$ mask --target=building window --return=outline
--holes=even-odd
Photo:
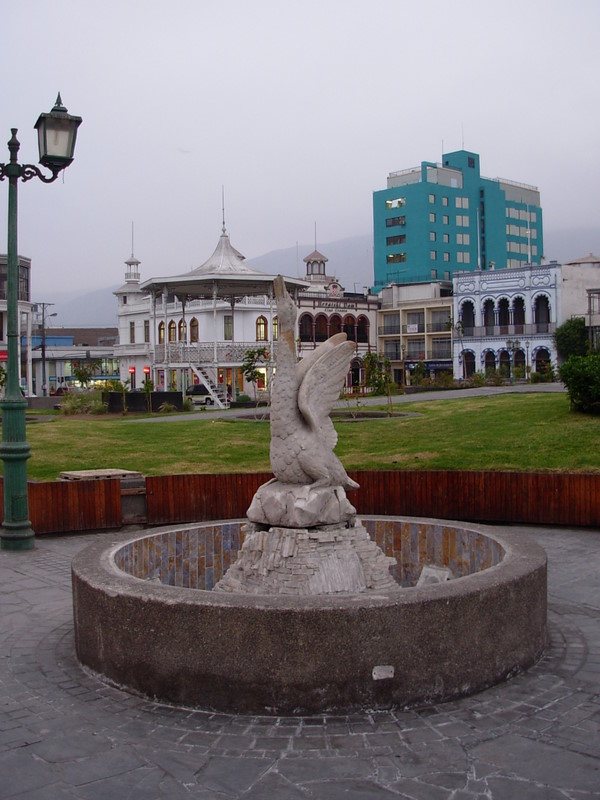
[[[396,216],[398,217],[393,217],[386,219],[386,227],[390,227],[403,226],[406,224],[406,220],[405,216]]]
[[[135,322],[131,321],[129,324],[129,343],[134,345],[135,341]]]
[[[443,196],[442,199],[442,206],[448,206],[448,198],[447,196]]]
[[[443,243],[449,243],[449,234],[445,233],[443,235]]]
[[[176,342],[176,326],[175,321],[171,320],[168,325],[168,341],[171,342]]]
[[[268,340],[268,326],[267,319],[262,315],[257,318],[256,323],[256,341],[261,341],[263,342]]]
[[[406,242],[406,234],[401,235],[393,236],[386,238],[386,245],[391,246],[403,244]]]
[[[442,218],[442,222],[444,225],[448,225],[449,223],[449,216],[447,215],[443,215]]]
[[[444,262],[449,262],[450,260],[450,256],[449,252],[444,252],[443,257]]]
[[[435,194],[429,194],[429,202],[430,204],[434,204],[436,200],[436,198]]]
[[[456,208],[468,209],[469,207],[469,199],[466,197],[456,197],[455,201],[456,205]]]
[[[460,245],[470,245],[470,234],[466,233],[457,233],[456,236],[456,243]]]
[[[475,168],[475,161],[474,157],[470,156],[468,158],[468,167],[471,168]]]
[[[388,264],[397,263],[401,263],[406,261],[406,253],[397,253],[395,254],[388,254],[386,257],[386,261]]]
[[[190,323],[190,342],[194,343],[198,343],[199,339],[199,326],[197,318],[193,317]]]
[[[470,263],[470,253],[468,252],[458,252],[457,255],[457,262],[460,263]]]
[[[457,215],[456,218],[456,225],[459,227],[468,227],[469,225],[469,216],[467,215]]]
[[[278,318],[276,315],[273,319],[272,324],[272,331],[273,341],[277,341],[278,339]]]
[[[435,223],[436,221],[436,215],[434,212],[430,212],[429,215],[429,220],[431,223]]]
[[[404,207],[406,204],[406,198],[401,197],[389,200],[386,200],[386,208],[390,209]]]
[[[178,326],[178,335],[179,341],[186,341],[186,337],[187,325],[184,319],[180,319]]]
[[[161,321],[158,326],[158,340],[159,344],[164,344],[165,340],[165,329],[164,322]]]
[[[127,303],[127,296],[125,295],[121,297],[121,303],[122,305],[126,305]]]
[[[430,231],[429,237],[430,241],[436,241],[436,232],[434,231]]]
[[[437,251],[435,250],[430,250],[430,260],[437,260]]]
[[[225,314],[224,317],[224,341],[232,341],[233,337],[233,315]]]
[[[150,340],[150,321],[148,320],[144,320],[144,342],[149,344]]]

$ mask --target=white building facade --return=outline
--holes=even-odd
[[[242,363],[248,350],[265,349],[269,362],[260,368],[259,389],[267,389],[273,366],[273,345],[277,338],[277,315],[272,283],[273,277],[246,267],[244,257],[233,247],[224,227],[215,252],[201,267],[184,275],[140,281],[140,262],[132,255],[126,263],[125,283],[115,293],[118,303],[119,342],[114,354],[119,359],[121,381],[130,380],[130,388],[140,388],[145,378],[151,379],[157,389],[171,389],[185,392],[192,384],[201,383],[206,386],[216,406],[226,406],[230,395],[234,399],[241,393],[252,394],[255,388],[244,381]],[[376,297],[363,295],[346,295],[338,281],[325,273],[326,258],[316,251],[304,259],[307,266],[306,280],[286,278],[288,289],[294,294],[299,307],[298,319],[303,320],[305,335],[298,333],[299,355],[343,329],[356,344],[356,359],[348,376],[349,387],[356,380],[359,356],[376,347],[376,317],[378,302]],[[306,335],[307,318],[311,318],[311,336]]]
[[[562,322],[561,299],[561,266],[556,262],[542,265],[527,265],[520,268],[456,273],[453,278],[454,309],[453,314],[453,367],[455,379],[466,379],[476,372],[486,372],[497,370],[506,377],[525,376],[531,372],[545,372],[550,364],[556,366],[557,356],[553,336],[556,326]]]

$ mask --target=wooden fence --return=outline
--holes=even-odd
[[[349,473],[360,485],[360,489],[348,495],[358,514],[416,516],[479,522],[600,527],[600,474],[574,474],[446,471],[375,471]],[[145,489],[138,490],[136,501],[142,500],[143,513],[136,515],[135,521],[151,525],[159,525],[244,517],[254,491],[272,475],[254,473],[222,475],[176,475],[145,478]],[[127,508],[128,492],[117,479],[62,482],[30,482],[28,486],[30,519],[36,534],[104,530],[121,527],[133,519]],[[0,480],[0,518],[3,512],[2,485]]]

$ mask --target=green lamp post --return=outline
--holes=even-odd
[[[28,550],[34,548],[34,533],[29,519],[26,462],[30,455],[25,433],[27,404],[20,387],[18,304],[17,185],[19,179],[25,182],[35,177],[49,184],[72,162],[77,132],[82,119],[68,114],[59,94],[51,112],[40,115],[34,127],[38,130],[39,163],[51,170],[51,176],[44,175],[37,166],[16,162],[20,144],[16,137],[17,128],[11,129],[12,136],[8,143],[10,162],[0,165],[0,180],[8,179],[7,295],[7,375],[4,399],[0,405],[2,412],[2,441],[0,445],[0,457],[3,462],[4,520],[0,529],[0,550]]]

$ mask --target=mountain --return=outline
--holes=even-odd
[[[346,290],[352,292],[362,292],[364,287],[373,285],[373,250],[371,233],[322,244],[303,244],[285,249],[276,250],[254,258],[248,258],[246,263],[253,268],[271,274],[281,273],[289,276],[302,277],[306,274],[306,267],[303,259],[316,249],[329,260],[326,266],[328,275],[337,277]]]
[[[57,296],[50,310],[53,314],[56,313],[56,319],[48,320],[48,328],[55,327],[113,327],[117,325],[117,299],[113,293],[119,286],[115,286],[104,289],[98,289],[84,294],[71,296],[62,294]]]
[[[362,292],[364,287],[373,285],[372,234],[363,234],[332,242],[317,245],[317,249],[327,258],[327,275],[336,276],[348,292]],[[51,310],[57,314],[56,326],[113,326],[117,324],[117,302],[113,293],[118,287],[114,286],[75,296],[58,296]],[[568,230],[544,232],[546,261],[555,260],[561,263],[585,256],[591,252],[600,255],[600,228],[582,228]],[[290,276],[303,277],[305,273],[304,258],[316,249],[314,244],[304,244],[269,252],[247,260],[248,266],[272,275],[280,273]]]

